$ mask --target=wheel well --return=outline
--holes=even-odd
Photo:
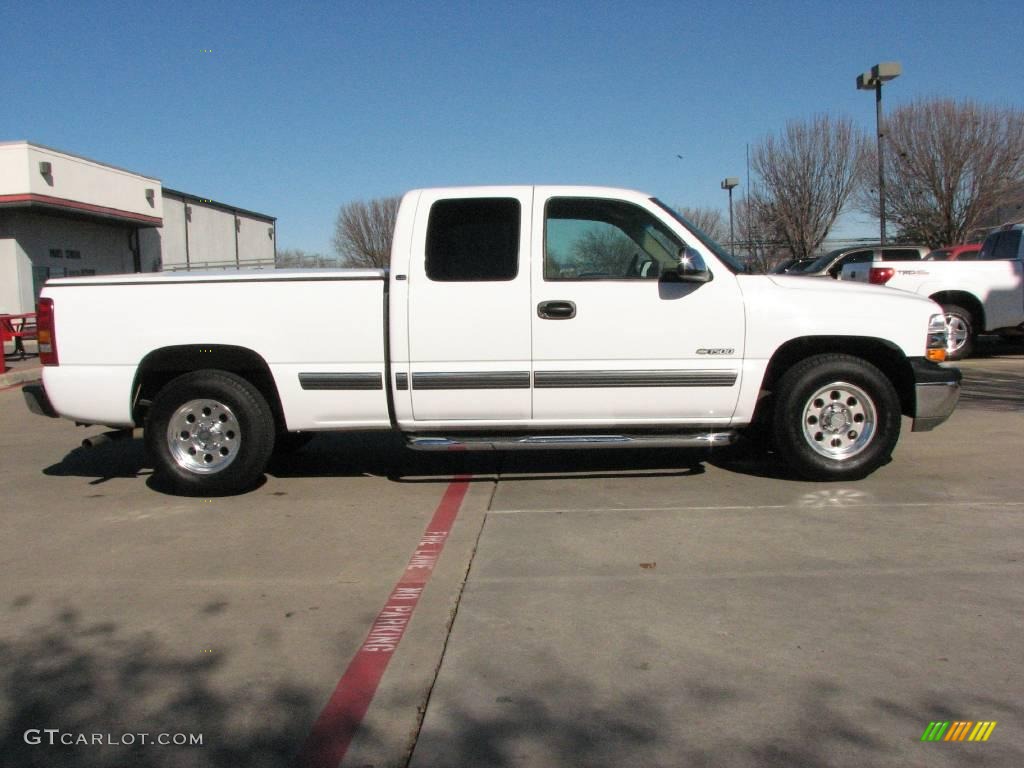
[[[165,347],[151,352],[144,357],[137,370],[133,388],[132,414],[136,425],[142,426],[150,403],[163,386],[179,375],[198,370],[216,370],[230,372],[240,376],[256,386],[271,407],[279,431],[285,429],[285,421],[278,391],[268,364],[262,357],[252,350],[240,346],[194,344]]]
[[[905,415],[913,415],[915,407],[915,385],[913,371],[907,358],[897,347],[881,339],[874,338],[831,336],[817,336],[793,339],[778,348],[769,362],[762,385],[762,390],[771,393],[776,383],[788,369],[800,361],[814,355],[826,353],[842,353],[863,359],[877,367],[892,382],[900,400],[901,410]],[[760,399],[755,420],[766,415],[760,410],[770,407],[771,397]]]
[[[983,305],[975,296],[967,292],[951,290],[952,291],[943,291],[932,295],[928,298],[942,305],[949,304],[954,304],[962,307],[971,313],[975,332],[983,332],[986,328],[986,323]]]

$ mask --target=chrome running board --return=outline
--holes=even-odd
[[[479,435],[451,437],[437,436],[407,436],[407,446],[413,450],[430,451],[547,450],[613,448],[716,448],[731,445],[738,438],[735,430],[716,430],[716,431],[638,435],[558,435],[496,436]]]

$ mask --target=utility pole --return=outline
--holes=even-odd
[[[897,62],[884,62],[876,65],[869,71],[857,76],[857,88],[861,90],[875,90],[878,169],[879,211],[880,217],[880,242],[883,246],[887,243],[886,230],[886,205],[883,148],[883,140],[884,136],[882,112],[882,84],[894,79],[901,74],[901,65]]]

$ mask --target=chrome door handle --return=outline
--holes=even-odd
[[[558,320],[571,319],[576,316],[576,306],[574,302],[562,300],[542,301],[537,307],[537,313],[539,318]]]

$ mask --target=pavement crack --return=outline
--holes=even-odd
[[[480,541],[489,515],[485,514],[482,520],[471,550],[469,557],[447,624],[443,645],[426,694],[422,704],[417,707],[417,722],[403,764],[404,768],[408,768],[410,764],[420,737],[425,719],[440,672],[443,666],[454,625],[457,618],[463,594],[474,564]],[[488,513],[493,503],[500,476],[500,467],[494,481],[487,508]]]

